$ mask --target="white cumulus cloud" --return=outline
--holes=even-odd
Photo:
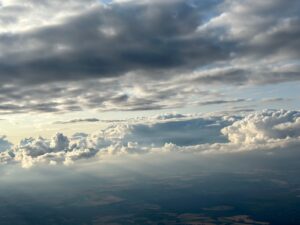
[[[254,113],[249,115],[242,120],[236,122],[232,125],[227,127],[222,130],[223,134],[227,135],[229,139],[232,143],[242,143],[247,144],[260,143],[264,143],[269,142],[273,140],[300,137],[300,111],[293,111],[281,110],[279,111],[265,111],[261,113]]]
[[[22,167],[27,168],[37,165],[59,165],[57,164],[69,165],[81,160],[88,159],[99,161],[123,156],[149,154],[153,155],[179,153],[192,154],[222,154],[242,152],[270,150],[287,147],[300,146],[300,111],[274,110],[267,110],[262,112],[256,112],[243,117],[237,116],[218,116],[208,117],[197,115],[165,115],[148,118],[142,118],[132,121],[117,123],[106,128],[99,132],[93,134],[77,133],[70,137],[65,136],[61,133],[57,133],[52,139],[38,138],[28,138],[21,141],[19,145],[11,147],[0,153],[0,163],[4,164],[13,163],[20,164]]]

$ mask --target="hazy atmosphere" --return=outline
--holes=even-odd
[[[300,1],[294,0],[157,0],[0,0],[0,225],[51,225],[144,224],[175,225],[279,224],[300,224],[300,186],[299,171],[300,150]]]

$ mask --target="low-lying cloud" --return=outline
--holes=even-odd
[[[239,116],[221,116],[205,117],[197,115],[189,115],[171,114],[148,118],[144,118],[126,123],[116,123],[104,129],[98,133],[92,134],[79,133],[75,134],[71,137],[66,136],[61,133],[56,134],[52,139],[36,138],[30,138],[22,140],[20,144],[1,152],[0,163],[17,163],[27,168],[35,165],[46,164],[55,165],[60,164],[69,165],[74,163],[79,160],[89,159],[98,161],[99,160],[130,155],[182,153],[189,154],[223,154],[239,152],[259,151],[263,151],[281,148],[291,146],[298,146],[300,142],[300,111],[294,111],[278,110],[280,111],[269,110],[261,112],[256,112],[243,117]]]

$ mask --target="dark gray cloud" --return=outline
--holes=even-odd
[[[231,100],[216,100],[208,101],[200,102],[197,104],[202,105],[213,105],[224,104],[228,104],[232,103],[230,104],[245,102],[249,101],[249,99],[235,99]]]
[[[1,114],[12,113],[45,112],[59,113],[82,110],[88,108],[104,111],[121,110],[125,111],[166,109],[182,107],[192,103],[193,96],[204,98],[203,102],[214,94],[199,89],[199,85],[240,85],[249,84],[260,85],[299,80],[300,65],[299,60],[299,13],[300,5],[297,0],[289,1],[288,6],[284,0],[268,1],[233,0],[195,1],[172,0],[163,2],[157,1],[135,1],[121,2],[115,1],[106,5],[94,0],[78,1],[35,1],[31,0],[21,1],[12,1],[4,0],[0,9],[0,83]],[[212,102],[219,102],[216,95]]]
[[[66,121],[59,121],[53,123],[55,124],[68,124],[83,123],[93,123],[100,122],[100,120],[96,118],[88,118],[84,119],[77,119]]]
[[[131,130],[127,135],[123,138],[125,142],[137,142],[141,145],[145,145],[162,146],[166,143],[171,143],[175,144],[179,146],[184,146],[201,144],[208,143],[220,143],[227,142],[226,137],[221,134],[220,130],[225,127],[232,123],[232,121],[228,121],[221,117],[216,117],[212,118],[199,118],[173,121],[169,121],[152,124],[140,124],[132,125]]]
[[[20,89],[18,85],[12,85],[3,88],[0,92],[0,98],[2,102],[0,109],[0,114],[17,113],[28,113],[32,112],[37,113],[44,112],[61,113],[73,111],[79,111],[83,109],[97,109],[100,111],[109,111],[113,110],[124,111],[150,110],[175,108],[182,107],[189,102],[185,101],[187,95],[200,95],[211,98],[219,96],[218,93],[203,90],[199,89],[198,84],[192,85],[174,80],[169,80],[162,82],[157,82],[150,79],[140,79],[135,75],[131,77],[115,78],[104,81],[99,80],[75,82],[70,82],[67,84],[59,84],[53,83],[31,87],[24,87]]]
[[[265,103],[280,102],[290,101],[293,99],[287,98],[278,98],[274,97],[276,98],[266,98],[261,100],[261,102]]]
[[[149,71],[156,71],[168,69],[189,69],[201,65],[205,65],[213,61],[217,61],[228,57],[229,52],[212,39],[194,34],[197,28],[203,21],[205,12],[214,4],[205,1],[193,6],[184,1],[174,1],[167,4],[137,4],[133,3],[123,4],[115,4],[105,7],[95,7],[61,24],[37,28],[31,31],[7,35],[1,34],[2,43],[16,50],[7,53],[0,64],[2,80],[11,80],[12,74],[14,80],[23,82],[36,83],[42,83],[50,81],[58,81],[117,76],[134,70]],[[22,43],[22,51],[15,48]],[[35,44],[34,49],[30,47]]]

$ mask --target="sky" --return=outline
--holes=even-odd
[[[254,0],[191,0],[141,1],[127,0],[101,1],[97,0],[0,0],[0,149],[3,163],[15,161],[28,168],[41,161],[51,164],[67,164],[78,159],[93,157],[103,152],[135,152],[139,149],[150,153],[164,146],[180,151],[202,151],[204,147],[209,149],[218,144],[225,149],[232,145],[250,144],[267,145],[298,141],[299,125],[300,49],[300,1],[268,0],[264,1]]]
[[[0,0],[0,225],[81,224],[250,224],[300,224],[300,181],[299,177],[300,141],[300,0],[284,0]]]

